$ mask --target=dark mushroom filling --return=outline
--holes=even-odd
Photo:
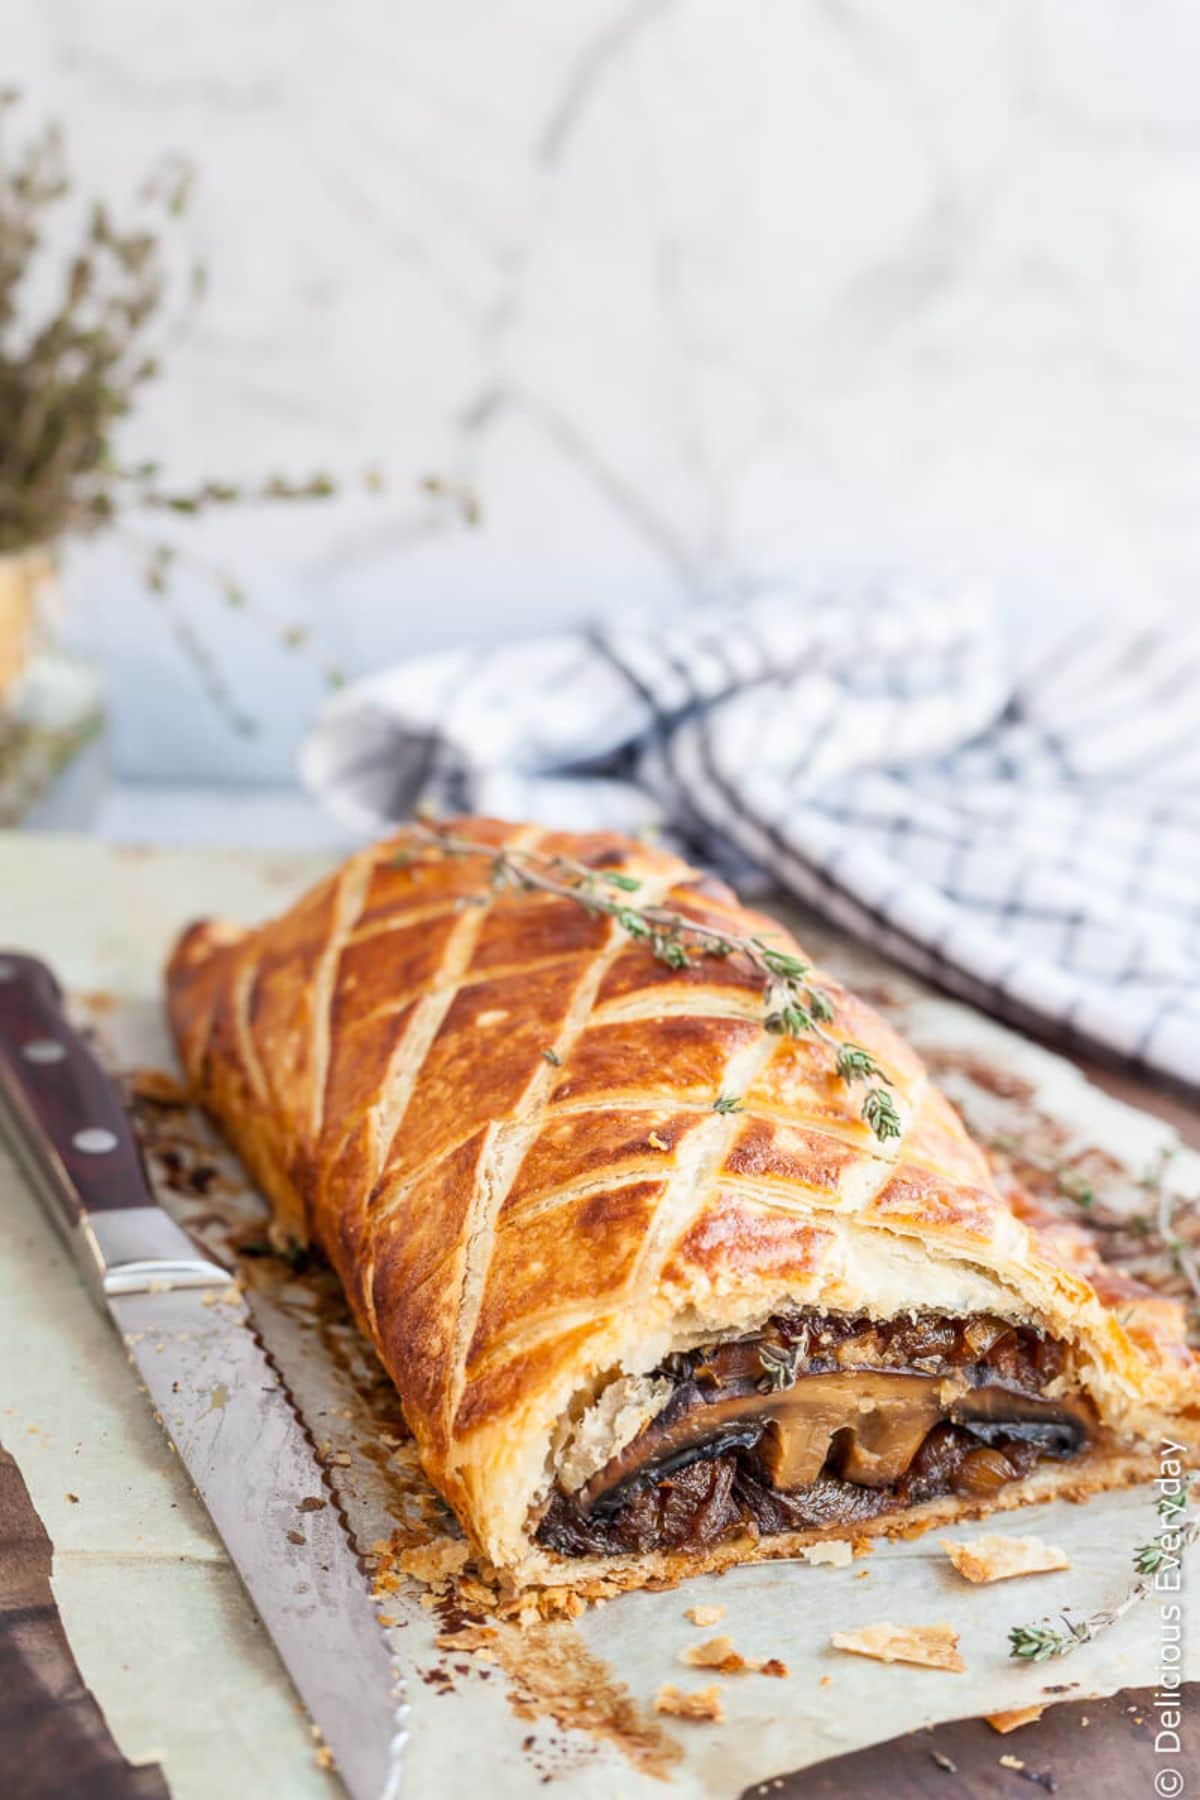
[[[949,1493],[982,1497],[1027,1474],[1040,1458],[1071,1458],[1087,1448],[1097,1421],[1087,1400],[1045,1395],[1066,1364],[1063,1346],[1031,1329],[988,1316],[961,1319],[921,1316],[886,1322],[803,1313],[776,1317],[760,1335],[670,1357],[656,1373],[675,1381],[674,1391],[654,1418],[577,1491],[554,1491],[537,1528],[538,1541],[566,1555],[609,1554],[654,1549],[699,1548],[746,1531],[764,1534],[855,1523]]]

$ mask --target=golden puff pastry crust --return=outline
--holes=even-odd
[[[984,1313],[1037,1328],[1071,1346],[1075,1376],[1098,1410],[1109,1448],[1080,1467],[1042,1469],[995,1502],[1003,1506],[1056,1491],[1082,1493],[1153,1471],[1152,1451],[1164,1434],[1194,1447],[1200,1438],[1200,1383],[1178,1308],[1108,1272],[1086,1233],[1012,1210],[994,1184],[987,1161],[909,1048],[873,1010],[827,976],[835,1037],[865,1047],[888,1073],[900,1135],[881,1142],[861,1118],[862,1090],[839,1080],[826,1044],[764,1032],[761,980],[738,956],[669,969],[615,922],[563,897],[489,889],[490,851],[502,844],[621,872],[640,881],[638,904],[661,903],[721,930],[795,947],[788,935],[670,853],[609,834],[571,835],[472,817],[452,828],[481,847],[478,857],[429,853],[411,832],[360,852],[278,918],[254,930],[203,922],[183,934],[168,967],[169,1014],[189,1080],[271,1202],[280,1229],[320,1245],[400,1394],[425,1468],[487,1560],[519,1582],[616,1572],[632,1583],[794,1550],[837,1529],[741,1539],[706,1551],[568,1561],[534,1541],[532,1521],[548,1490],[564,1431],[612,1380],[650,1374],[671,1351],[760,1328],[772,1315],[805,1307],[888,1319],[915,1312]],[[987,1509],[953,1498],[878,1520],[871,1531],[945,1522]],[[738,1095],[740,1111],[714,1109],[721,1095]]]

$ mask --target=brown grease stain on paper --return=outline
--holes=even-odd
[[[605,1662],[588,1650],[569,1623],[528,1626],[500,1625],[491,1647],[497,1661],[514,1683],[507,1699],[517,1716],[530,1721],[549,1717],[563,1729],[582,1731],[619,1749],[637,1770],[666,1781],[683,1754],[680,1745],[636,1699]]]

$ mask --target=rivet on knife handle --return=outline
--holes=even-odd
[[[102,1292],[117,1293],[161,1288],[226,1285],[230,1273],[202,1256],[186,1235],[158,1205],[149,1189],[136,1139],[117,1090],[66,1016],[58,984],[48,967],[35,958],[14,952],[0,952],[0,1121],[48,1213],[70,1243],[90,1281]]]

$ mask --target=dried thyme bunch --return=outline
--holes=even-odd
[[[763,1027],[769,1032],[794,1038],[813,1036],[829,1047],[838,1077],[847,1085],[872,1081],[862,1103],[861,1116],[881,1142],[901,1136],[901,1122],[890,1090],[890,1079],[874,1057],[860,1046],[839,1040],[824,1028],[836,1015],[830,996],[811,980],[812,965],[758,937],[743,937],[697,922],[676,911],[656,905],[639,906],[634,899],[642,883],[619,871],[593,869],[562,855],[548,856],[509,846],[494,849],[419,820],[410,828],[427,848],[449,856],[489,858],[491,890],[538,891],[572,900],[591,913],[611,917],[632,939],[645,945],[654,957],[673,969],[686,969],[702,958],[739,958],[761,978],[764,997]],[[739,1109],[738,1096],[720,1095],[714,1109],[726,1113]],[[403,851],[394,860],[402,867],[412,856]]]
[[[114,433],[135,406],[140,390],[160,374],[165,328],[182,320],[163,318],[171,288],[162,233],[187,210],[192,182],[191,167],[178,158],[165,158],[150,172],[137,195],[137,215],[122,227],[101,200],[90,204],[54,295],[40,314],[29,293],[40,276],[53,213],[73,192],[61,127],[51,123],[12,156],[7,155],[3,129],[19,95],[0,91],[0,464],[0,552],[53,543],[65,535],[95,533],[133,509],[145,508],[182,515],[243,502],[322,499],[337,493],[337,483],[325,472],[294,482],[278,475],[252,484],[210,480],[183,492],[164,487],[157,462],[125,463],[117,453]],[[207,278],[198,263],[188,275],[185,307],[201,299]]]
[[[49,288],[46,265],[53,262],[47,229],[74,194],[60,126],[51,123],[10,155],[5,130],[19,95],[0,88],[0,553],[23,550],[119,527],[144,562],[145,579],[214,700],[241,730],[252,722],[236,714],[219,673],[194,626],[170,604],[177,566],[188,563],[213,582],[231,607],[245,607],[246,593],[230,575],[156,537],[141,539],[124,522],[138,512],[183,518],[234,505],[329,499],[339,493],[339,483],[324,471],[296,480],[275,473],[252,483],[209,479],[182,490],[168,486],[157,461],[124,462],[116,438],[146,386],[160,374],[162,356],[203,296],[207,280],[202,265],[194,265],[182,286],[169,276],[163,236],[186,211],[193,177],[189,164],[176,157],[162,159],[143,183],[129,224],[120,224],[100,200],[89,206],[55,287]],[[478,505],[467,489],[432,477],[423,484],[424,500],[438,515],[475,523]],[[287,626],[279,634],[284,647],[299,648],[305,633]],[[380,491],[383,478],[372,469],[361,478],[365,491]],[[44,288],[52,295],[47,303],[34,299]],[[326,677],[336,683],[339,672],[327,666]]]

